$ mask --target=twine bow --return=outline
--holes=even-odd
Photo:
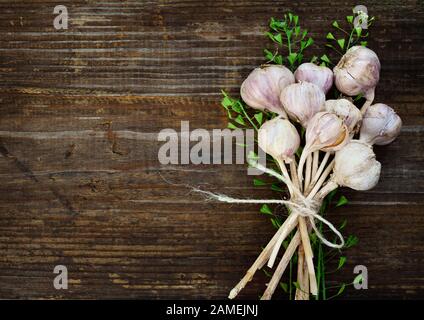
[[[204,194],[210,199],[228,203],[247,204],[278,204],[287,205],[295,210],[296,214],[309,219],[312,227],[316,235],[326,246],[339,249],[343,247],[345,243],[342,234],[337,230],[333,224],[317,213],[321,203],[313,199],[309,199],[299,192],[296,193],[295,197],[290,200],[268,199],[241,199],[233,198],[223,194],[216,194],[208,191],[204,191],[196,188],[192,188],[193,191]],[[315,218],[329,227],[340,240],[339,244],[328,241],[318,229],[315,223]],[[284,177],[283,177],[274,171],[269,169],[264,170],[261,166],[255,166],[259,169],[278,178],[284,182],[285,182]]]

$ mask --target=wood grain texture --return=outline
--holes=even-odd
[[[157,159],[158,148],[157,132],[165,128],[179,129],[180,121],[189,119],[191,128],[225,128],[226,116],[219,106],[221,87],[236,95],[241,82],[251,69],[263,62],[262,50],[269,43],[263,35],[269,18],[290,10],[297,13],[316,41],[311,53],[321,54],[331,20],[344,18],[355,4],[351,1],[81,1],[0,1],[0,298],[225,298],[274,231],[268,220],[258,213],[258,205],[238,206],[206,202],[183,185],[189,183],[236,196],[276,197],[274,193],[264,188],[254,188],[244,165],[184,165],[162,166]],[[376,100],[393,106],[405,122],[398,141],[386,147],[376,147],[376,153],[384,168],[378,187],[367,193],[344,190],[351,204],[330,211],[329,219],[339,223],[348,217],[347,233],[358,235],[360,243],[348,252],[347,265],[343,272],[328,276],[332,281],[351,280],[355,264],[367,265],[369,272],[369,290],[347,290],[343,298],[424,298],[424,103],[423,76],[424,9],[421,1],[365,1],[368,10],[377,17],[370,44],[380,57],[382,69]],[[70,15],[69,30],[57,32],[53,27],[53,7],[59,4],[66,5]],[[70,282],[69,290],[54,290],[53,269],[58,263],[68,266]],[[264,290],[265,276],[260,273],[241,294],[241,298],[256,299]],[[169,186],[163,178],[178,184]]]

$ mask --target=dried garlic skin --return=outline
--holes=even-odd
[[[279,65],[265,65],[254,69],[244,81],[241,86],[240,92],[242,98],[250,107],[261,110],[267,109],[280,115],[287,116],[279,99],[282,89],[295,82],[293,73],[286,67]]]
[[[402,126],[402,120],[391,107],[381,103],[377,103],[368,107],[363,117],[363,120],[360,132],[360,140],[371,144],[382,145],[386,145],[394,141],[399,134]]]
[[[287,162],[293,161],[294,155],[300,144],[300,137],[294,125],[289,120],[281,118],[275,118],[268,121],[263,124],[258,131],[258,146],[268,154],[277,159],[281,159]]]
[[[309,125],[306,130],[306,136],[305,134],[306,142],[305,149],[311,152],[318,150],[329,152],[337,151],[343,147],[349,140],[349,134],[347,126],[344,124],[343,120],[333,113],[329,112],[319,112],[310,120]]]
[[[371,49],[361,46],[354,46],[347,51],[333,70],[335,78],[335,84],[339,91],[349,96],[355,96],[363,93],[368,100],[368,95],[374,95],[375,88],[379,80],[381,65],[378,56]]]
[[[302,63],[297,69],[294,74],[296,82],[307,82],[312,83],[316,85],[326,94],[327,94],[333,84],[333,80],[334,76],[332,70],[324,66],[319,66],[313,63]]]
[[[343,99],[331,100],[327,100],[325,103],[325,109],[326,111],[334,113],[343,120],[347,127],[350,133],[354,134],[358,131],[361,124],[362,119],[362,115],[359,109],[350,101],[346,99],[342,98]]]
[[[370,190],[376,186],[379,180],[381,169],[381,164],[378,162],[371,146],[363,141],[355,140],[351,140],[350,142],[335,154],[334,179],[341,186],[345,186],[360,191]]]
[[[280,98],[282,104],[289,117],[294,121],[301,123],[302,126],[306,128],[310,119],[319,112],[324,110],[325,96],[324,92],[315,84],[306,82],[301,82],[299,83],[291,84],[282,90]]]

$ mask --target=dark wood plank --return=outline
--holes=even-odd
[[[311,53],[322,53],[325,35],[332,20],[341,19],[352,9],[354,2],[282,1],[198,1],[61,1],[70,12],[70,28],[66,31],[56,31],[52,25],[55,0],[0,2],[0,206],[0,298],[225,298],[274,231],[269,221],[258,213],[258,205],[233,206],[205,201],[185,187],[187,183],[237,196],[276,197],[268,188],[253,188],[244,165],[161,165],[157,159],[158,148],[157,133],[166,127],[179,130],[181,121],[189,120],[191,128],[225,128],[226,116],[219,106],[221,87],[236,95],[241,82],[251,69],[263,62],[262,49],[269,44],[263,35],[269,18],[291,10],[297,13],[316,41]],[[344,272],[328,276],[334,281],[351,281],[353,267],[361,263],[369,268],[369,290],[348,290],[344,298],[422,298],[424,294],[424,275],[421,266],[424,261],[424,201],[422,195],[424,187],[424,96],[422,82],[424,71],[423,40],[424,9],[420,1],[403,1],[401,5],[388,1],[368,1],[367,8],[377,18],[370,45],[379,55],[383,67],[376,100],[392,105],[405,121],[401,136],[391,146],[375,148],[378,158],[384,166],[379,186],[368,193],[343,191],[350,201],[348,206],[331,210],[328,217],[337,224],[348,218],[346,233],[357,235],[361,242],[347,253],[348,261]],[[53,289],[53,267],[63,263],[69,268],[70,286],[66,292]],[[260,272],[242,294],[242,298],[256,299],[264,290],[265,276]],[[276,298],[285,297],[280,291]]]

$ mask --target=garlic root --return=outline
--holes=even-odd
[[[304,249],[305,255],[305,259],[308,267],[309,281],[311,295],[312,294],[316,296],[318,293],[317,283],[316,278],[313,261],[313,254],[310,242],[309,235],[304,218],[303,217],[299,217],[299,226],[302,242]]]
[[[261,300],[270,300],[283,274],[293,255],[300,242],[301,237],[300,236],[299,231],[297,231],[287,248],[273,275],[264,293],[261,298]]]
[[[257,270],[263,267],[270,257],[272,250],[280,238],[284,240],[287,235],[293,230],[297,223],[297,219],[298,215],[294,212],[292,212],[283,224],[274,235],[267,245],[263,250],[256,260],[248,270],[243,278],[239,282],[230,292],[229,299],[235,298],[238,294],[253,277]],[[281,237],[282,234],[285,237]]]

